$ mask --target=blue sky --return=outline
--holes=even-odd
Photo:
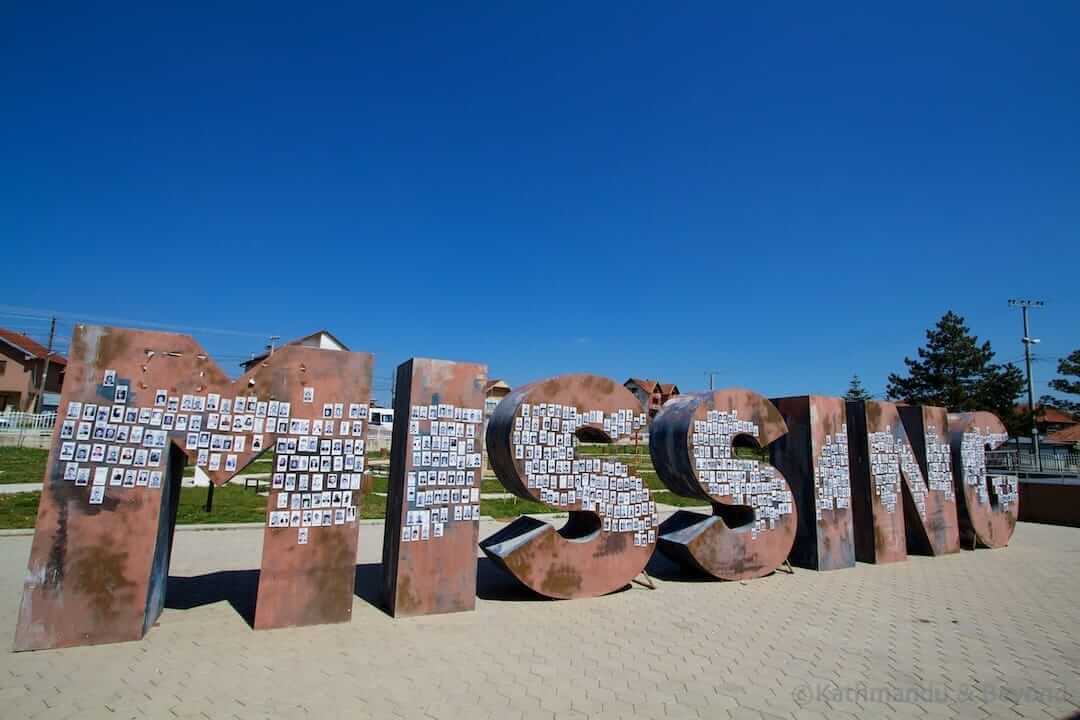
[[[1075,42],[1080,6],[1074,3],[905,3],[889,8],[760,3],[751,8],[696,5],[554,4],[457,7],[347,4],[315,10],[305,4],[55,7],[26,2],[4,6],[0,69],[0,225],[5,269],[0,324],[44,334],[40,310],[60,310],[64,334],[75,317],[244,332],[194,334],[231,368],[272,333],[287,338],[328,327],[354,349],[376,352],[376,387],[387,388],[393,367],[411,355],[482,361],[513,384],[568,371],[659,377],[689,389],[705,386],[704,370],[718,370],[717,384],[752,387],[766,394],[842,393],[854,371],[877,393],[945,310],[954,309],[1007,360],[1022,358],[1019,314],[1005,305],[1009,297],[1045,298],[1048,306],[1033,315],[1040,392],[1059,358],[1080,345],[1080,241],[1080,44]]]

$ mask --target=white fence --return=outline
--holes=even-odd
[[[369,425],[367,431],[366,448],[366,452],[385,451],[390,451],[392,433],[392,427]]]
[[[43,413],[8,412],[0,414],[0,446],[7,446],[48,448],[50,443],[57,416],[55,412]]]

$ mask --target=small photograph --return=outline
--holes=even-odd
[[[129,386],[125,384],[119,384],[115,386],[114,397],[114,403],[122,403],[126,404],[128,400]]]
[[[155,392],[154,407],[163,407],[166,405],[168,397],[168,392],[164,389],[159,389]]]
[[[102,504],[105,492],[105,487],[101,485],[95,485],[91,490],[89,498],[89,504]]]
[[[116,370],[104,370],[103,381],[102,383],[103,387],[114,387],[116,383]]]

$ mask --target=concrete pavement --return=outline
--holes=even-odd
[[[362,523],[354,618],[350,624],[254,633],[248,625],[263,534],[246,529],[177,533],[166,612],[143,642],[0,656],[0,716],[15,718],[255,718],[259,717],[442,718],[791,718],[948,717],[1063,718],[1079,712],[1080,661],[1080,530],[1021,523],[1010,548],[824,573],[801,570],[745,583],[718,583],[683,577],[661,560],[653,563],[658,589],[633,588],[601,599],[558,602],[536,599],[482,559],[477,612],[394,621],[377,607],[382,526]],[[0,628],[12,639],[30,537],[0,537]],[[482,538],[501,526],[483,521]]]

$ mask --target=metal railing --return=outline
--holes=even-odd
[[[988,467],[992,469],[1025,472],[1035,472],[1040,470],[1039,465],[1036,461],[1034,453],[1026,450],[1012,448],[994,450],[986,453]],[[1041,466],[1041,472],[1057,472],[1075,474],[1080,474],[1080,451],[1074,450],[1040,451]]]
[[[13,432],[38,430],[50,433],[55,426],[57,416],[55,412],[41,413],[15,412],[0,413],[0,432]]]
[[[0,445],[6,446],[48,448],[50,443],[57,416],[55,412],[39,413],[13,412],[0,413]]]

